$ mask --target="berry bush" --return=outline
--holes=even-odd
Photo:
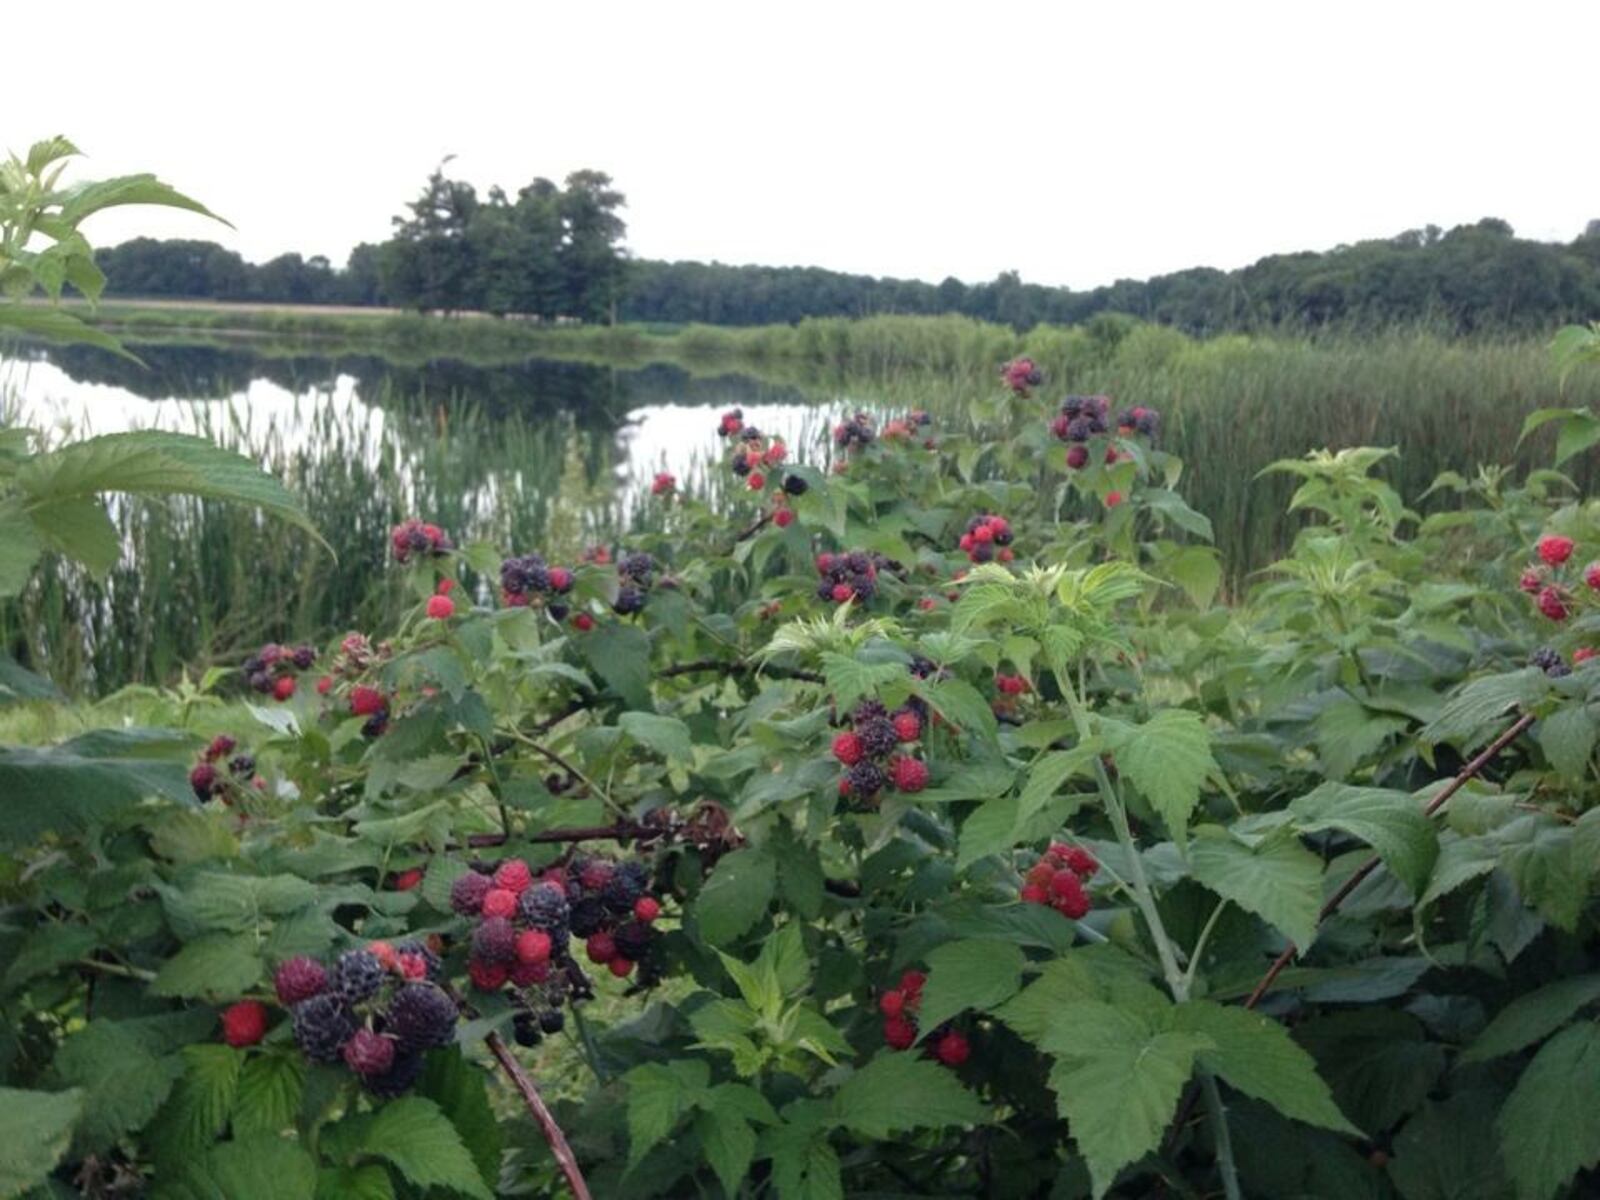
[[[396,527],[388,553],[416,596],[408,620],[319,647],[264,647],[243,665],[144,704],[159,720],[1,752],[0,1195],[772,1197],[1518,1197],[1594,1196],[1600,1155],[1600,948],[1597,944],[1600,512],[1553,470],[1443,476],[1426,497],[1401,498],[1382,480],[1388,450],[1319,451],[1273,468],[1296,477],[1302,533],[1250,595],[1221,597],[1208,519],[1182,500],[1184,466],[1162,448],[1157,410],[1097,396],[1056,398],[1036,365],[1020,359],[962,413],[847,416],[816,446],[788,446],[723,415],[733,512],[715,510],[664,473],[650,486],[651,519],[627,547],[461,545],[421,518]],[[1537,413],[1568,458],[1596,442],[1593,416]]]

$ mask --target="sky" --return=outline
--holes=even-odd
[[[217,239],[257,262],[291,249],[342,263],[354,244],[385,239],[393,216],[447,154],[451,173],[485,190],[590,167],[609,172],[627,197],[628,249],[637,257],[816,266],[883,276],[978,281],[1015,269],[1028,281],[1082,288],[1200,265],[1235,268],[1267,255],[1500,216],[1524,236],[1568,241],[1600,214],[1594,48],[1600,41],[1598,0],[1254,2],[851,0],[780,4],[457,0],[442,6],[342,0],[209,3],[79,1],[68,54],[50,37],[9,55],[0,146],[20,151],[37,138],[64,132],[87,153],[76,179],[151,170],[232,221],[235,231],[190,215],[129,209],[98,215],[85,229],[97,245],[139,235]]]

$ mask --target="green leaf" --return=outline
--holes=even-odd
[[[146,1135],[157,1159],[170,1170],[203,1155],[224,1127],[232,1110],[244,1057],[241,1052],[225,1045],[202,1044],[186,1046],[180,1053],[187,1068]]]
[[[96,1019],[64,1041],[54,1058],[55,1071],[65,1083],[83,1090],[83,1116],[77,1131],[76,1146],[84,1153],[105,1150],[127,1131],[143,1127],[161,1107],[184,1065],[178,1056],[158,1057],[128,1024]]]
[[[262,965],[253,935],[217,933],[203,936],[191,942],[165,963],[150,986],[151,993],[158,996],[190,998],[205,997],[223,999],[236,997],[248,991],[262,975]]]
[[[884,1052],[844,1082],[832,1098],[833,1120],[865,1138],[886,1139],[918,1129],[983,1123],[989,1116],[980,1101],[962,1086],[957,1076],[930,1060],[899,1052]]]
[[[430,1052],[418,1093],[437,1103],[460,1135],[487,1186],[493,1189],[497,1186],[504,1143],[504,1136],[490,1100],[487,1085],[490,1078],[487,1072],[468,1062],[458,1046]]]
[[[233,1124],[236,1135],[265,1134],[277,1135],[294,1123],[304,1095],[306,1071],[303,1061],[295,1052],[251,1054],[240,1073],[233,1115]]]
[[[1090,775],[1090,768],[1100,753],[1100,745],[1092,740],[1070,750],[1049,752],[1040,757],[1028,770],[1026,781],[1020,793],[1017,820],[1019,825],[1028,821],[1052,799],[1063,783],[1074,777]]]
[[[861,697],[872,694],[885,685],[907,682],[907,674],[903,662],[866,662],[858,658],[835,652],[828,652],[819,656],[827,686],[841,712],[849,708]]]
[[[1504,1157],[1519,1200],[1545,1200],[1560,1191],[1576,1172],[1600,1162],[1600,1106],[1585,1101],[1600,1092],[1600,1026],[1587,1022],[1568,1028],[1545,1044],[1524,1071],[1502,1109],[1498,1121]]]
[[[774,860],[764,849],[745,848],[724,856],[719,860],[694,903],[694,912],[700,935],[707,944],[714,946],[725,945],[745,933],[765,915],[777,884]]]
[[[772,1177],[778,1200],[844,1200],[839,1158],[828,1141],[826,1128],[817,1116],[807,1120],[794,1120],[768,1131],[762,1141],[762,1149],[772,1160]],[[800,1105],[791,1105],[784,1115],[791,1116]]]
[[[648,1063],[632,1069],[623,1077],[627,1087],[627,1123],[629,1135],[629,1168],[640,1162],[648,1151],[668,1136],[682,1119],[698,1104],[709,1082],[709,1066],[700,1059],[687,1059],[664,1063]]]
[[[1560,979],[1517,998],[1500,1010],[1461,1055],[1461,1062],[1484,1061],[1518,1051],[1545,1038],[1569,1020],[1580,1010],[1600,997],[1600,973]]]
[[[73,229],[91,214],[110,207],[132,205],[149,205],[184,209],[229,224],[198,201],[179,192],[152,174],[143,173],[75,185],[59,193],[60,211],[55,217]]]
[[[325,1168],[318,1173],[316,1200],[396,1200],[392,1181],[386,1168],[380,1164],[373,1163],[355,1167]]]
[[[712,1091],[709,1103],[696,1118],[696,1128],[704,1154],[729,1197],[738,1196],[740,1185],[748,1173],[757,1146],[757,1136],[750,1123],[749,1096],[760,1097],[752,1089],[734,1084],[725,1084]]]
[[[364,1152],[387,1160],[410,1182],[422,1188],[441,1186],[484,1200],[492,1200],[492,1194],[485,1185],[471,1156],[454,1126],[433,1101],[413,1096],[389,1102],[379,1109],[362,1142],[361,1148]]]
[[[1266,921],[1302,950],[1314,942],[1321,900],[1322,863],[1290,837],[1276,836],[1265,839],[1252,850],[1218,826],[1198,826],[1188,852],[1194,878],[1213,891]]]
[[[183,805],[194,802],[187,780],[187,767],[180,761],[161,761],[141,757],[145,747],[159,745],[164,753],[188,749],[189,741],[146,730],[112,730],[84,736],[49,748],[0,747],[0,846],[27,844],[50,832],[78,834],[151,796],[163,796]]]
[[[1570,780],[1581,780],[1588,771],[1589,763],[1595,747],[1597,728],[1585,705],[1577,704],[1554,712],[1540,724],[1537,735],[1539,743],[1551,765],[1560,774]]]
[[[940,946],[928,954],[928,975],[918,1016],[921,1029],[930,1031],[967,1009],[989,1011],[1010,999],[1019,989],[1025,960],[1021,949],[1014,944],[984,939],[967,939]]]
[[[618,725],[626,735],[670,761],[690,763],[694,758],[691,736],[688,728],[680,719],[639,711],[622,713],[618,720]]]
[[[1341,780],[1347,777],[1392,736],[1405,730],[1409,723],[1404,717],[1375,713],[1353,698],[1343,698],[1325,707],[1315,720],[1316,735],[1325,773],[1330,779]]]
[[[0,303],[0,332],[10,329],[31,336],[58,343],[91,345],[143,365],[138,358],[126,350],[117,338],[88,324],[65,310],[52,306]]]
[[[1332,829],[1346,833],[1371,845],[1390,871],[1408,887],[1414,896],[1424,891],[1438,855],[1438,840],[1433,826],[1416,800],[1403,792],[1327,782],[1290,804],[1289,810],[1300,833],[1314,833]]]
[[[23,667],[8,654],[0,651],[0,705],[17,701],[41,699],[59,701],[64,698],[59,689],[47,678]],[[0,566],[0,595],[7,595],[3,581],[5,568]]]
[[[209,1174],[226,1200],[315,1200],[318,1179],[316,1161],[295,1143],[274,1136],[258,1135],[215,1145],[209,1156]]]
[[[960,679],[950,678],[919,686],[918,691],[939,715],[961,731],[975,734],[991,743],[997,742],[998,726],[989,702],[970,684]]]
[[[1059,1111],[1068,1121],[1071,1134],[1089,1167],[1096,1198],[1109,1191],[1119,1171],[1156,1150],[1193,1070],[1195,1055],[1214,1046],[1208,1037],[1191,1032],[1159,1030],[1129,1011],[1097,1001],[1065,1005],[1058,1013],[1044,1047],[1059,1057],[1050,1075],[1050,1086],[1057,1094]]]
[[[1548,693],[1551,682],[1539,668],[1529,667],[1505,674],[1484,677],[1470,682],[1448,701],[1437,717],[1420,732],[1422,739],[1435,744],[1446,741],[1456,742],[1465,750],[1480,744],[1498,729],[1512,709],[1529,707]]]
[[[93,497],[75,497],[32,507],[27,512],[45,546],[83,565],[95,578],[101,578],[118,562],[121,552],[120,534],[98,499]]]
[[[64,1155],[70,1143],[74,1125],[82,1110],[83,1094],[76,1089],[59,1092],[42,1092],[0,1088],[0,1197],[20,1196],[45,1179]]]
[[[1404,1200],[1502,1200],[1514,1192],[1501,1159],[1493,1120],[1501,1104],[1498,1093],[1474,1089],[1427,1105],[1407,1122],[1394,1141],[1389,1173]]]
[[[1153,714],[1143,725],[1135,726],[1108,719],[1101,721],[1103,739],[1114,756],[1119,772],[1131,781],[1161,815],[1174,840],[1182,847],[1187,841],[1187,825],[1199,800],[1201,784],[1218,769],[1210,750],[1208,732],[1198,713],[1183,709],[1163,709]]]
[[[961,872],[976,861],[989,855],[1003,852],[1015,846],[1020,825],[1020,800],[1013,796],[1002,796],[986,801],[966,816],[960,828],[956,869]]]
[[[1224,1079],[1232,1088],[1269,1104],[1288,1117],[1338,1132],[1360,1135],[1339,1110],[1326,1083],[1318,1075],[1313,1057],[1292,1041],[1284,1027],[1271,1019],[1241,1008],[1222,1006],[1205,1001],[1193,1001],[1177,1006],[1172,1017],[1173,1028],[1205,1036],[1214,1046],[1198,1052],[1200,1067]]]
[[[28,507],[36,507],[75,497],[86,497],[108,492],[148,495],[186,494],[249,505],[302,529],[327,546],[299,504],[276,479],[239,454],[219,448],[204,438],[152,430],[101,435],[33,458],[17,471],[14,482]]]
[[[651,678],[650,665],[651,640],[647,632],[633,626],[614,626],[607,629],[604,636],[579,639],[579,648],[596,674],[633,709],[648,709]]]

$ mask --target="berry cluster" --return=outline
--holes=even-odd
[[[1027,397],[1032,388],[1040,386],[1043,382],[1043,374],[1030,357],[1020,357],[1005,364],[1001,370],[1001,381],[1018,396]]]
[[[443,967],[437,956],[419,941],[394,945],[380,941],[341,954],[329,969],[310,957],[290,958],[277,969],[274,982],[279,1001],[291,1011],[294,1042],[310,1061],[331,1065],[343,1062],[374,1094],[393,1097],[409,1089],[422,1074],[425,1051],[452,1043],[459,1014],[456,1003],[439,984]]]
[[[574,582],[573,572],[566,567],[549,565],[542,556],[535,553],[524,556],[508,558],[502,561],[500,573],[503,603],[510,607],[527,607],[538,597],[551,617],[558,621],[565,620],[569,610],[567,604],[559,599],[570,593]]]
[[[1160,426],[1160,417],[1157,411],[1146,406],[1134,406],[1120,412],[1117,417],[1118,432],[1124,436],[1141,435],[1153,439],[1157,436]]]
[[[638,860],[618,863],[599,857],[575,857],[563,866],[555,866],[536,879],[524,860],[504,860],[491,875],[474,870],[460,876],[452,886],[451,903],[457,914],[476,917],[468,973],[478,990],[495,991],[508,984],[519,991],[519,1003],[530,1011],[559,1007],[575,984],[588,985],[570,950],[573,937],[584,941],[584,955],[619,979],[629,977],[641,961],[648,961],[656,938],[651,926],[661,913],[660,902],[649,893],[649,872]]]
[[[618,564],[619,586],[613,609],[618,615],[627,616],[637,614],[644,609],[648,595],[654,583],[658,565],[653,556],[645,552],[633,552],[624,554]]]
[[[1031,689],[1031,684],[1024,675],[1004,672],[996,672],[994,679],[996,688],[1003,696],[1013,698],[1023,695]]]
[[[1536,552],[1543,565],[1531,566],[1524,570],[1519,580],[1519,589],[1533,596],[1537,610],[1551,621],[1564,621],[1573,614],[1576,600],[1574,589],[1564,578],[1566,565],[1572,557],[1575,546],[1573,539],[1560,535],[1549,534],[1540,538],[1536,545]],[[1600,562],[1592,562],[1583,570],[1583,580],[1590,591],[1600,591]]]
[[[893,1050],[908,1050],[916,1043],[919,1031],[916,1017],[926,980],[924,973],[913,969],[903,973],[897,987],[880,994],[878,1006],[885,1019],[883,1029],[885,1040]],[[936,1029],[925,1045],[935,1059],[951,1067],[958,1067],[970,1057],[970,1045],[966,1037],[956,1029],[947,1025]]]
[[[778,439],[767,440],[755,427],[747,427],[741,432],[739,444],[734,450],[730,466],[735,475],[744,479],[748,489],[758,492],[765,490],[769,482],[766,469],[780,465],[788,455],[785,443]]]
[[[1086,915],[1090,908],[1090,900],[1084,885],[1098,870],[1098,862],[1086,849],[1053,842],[1044,856],[1026,873],[1019,897],[1025,902],[1050,906],[1067,918],[1076,920]]]
[[[743,412],[741,408],[734,408],[723,413],[719,419],[718,433],[722,438],[735,437],[741,434],[744,428],[743,417]]]
[[[1008,521],[1004,517],[986,514],[971,518],[959,541],[959,547],[973,563],[987,563],[993,561],[1010,562],[1015,557],[1011,545],[1013,537]]]
[[[866,604],[876,595],[879,569],[897,569],[898,565],[875,552],[855,551],[836,553],[820,553],[814,561],[819,578],[815,594],[820,599],[842,604],[852,599]]]
[[[914,409],[904,417],[893,418],[886,422],[882,432],[882,437],[887,440],[908,440],[917,435],[918,431],[931,426],[932,417],[926,410]],[[924,444],[925,449],[933,449],[935,444],[931,437],[925,437]]]
[[[249,687],[259,694],[270,694],[280,701],[287,701],[296,693],[297,673],[308,669],[316,663],[317,653],[314,647],[304,644],[292,648],[274,643],[267,643],[256,653],[245,660],[242,669]]]
[[[1530,665],[1537,667],[1548,677],[1559,678],[1571,674],[1571,667],[1568,666],[1559,652],[1549,647],[1541,647],[1533,652],[1529,659]],[[1575,654],[1575,661],[1584,661],[1577,659]]]
[[[235,754],[236,740],[227,735],[218,735],[209,743],[200,760],[189,773],[189,782],[198,800],[202,802],[216,796],[229,803],[231,789],[246,781],[259,788],[264,784],[255,774],[256,761],[247,751]],[[227,776],[219,768],[225,765]]]
[[[659,472],[654,477],[651,487],[651,493],[655,496],[670,495],[676,493],[677,481],[674,475],[668,472]]]
[[[871,417],[866,412],[858,411],[835,426],[832,433],[834,444],[841,449],[848,450],[857,447],[865,448],[876,439],[876,427]]]
[[[455,603],[449,595],[455,586],[455,580],[447,577],[439,581],[435,594],[428,599],[426,606],[426,614],[431,620],[445,621],[455,615],[456,610]]]
[[[368,738],[380,737],[385,730],[390,716],[390,698],[382,690],[368,685],[357,685],[351,689],[348,698],[349,709],[352,715],[368,718],[361,731]]]
[[[445,554],[454,549],[451,539],[439,526],[423,522],[416,518],[410,518],[391,529],[390,542],[396,561],[405,564],[413,554],[436,556]]]
[[[832,754],[846,769],[839,782],[839,794],[868,802],[887,786],[908,794],[919,792],[926,787],[930,772],[925,762],[901,751],[901,746],[916,743],[923,734],[925,711],[911,705],[889,712],[877,700],[865,700],[851,714],[852,729],[835,735],[831,745]]]

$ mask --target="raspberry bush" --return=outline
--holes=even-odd
[[[1207,519],[1181,499],[1184,466],[1161,448],[1162,415],[1148,401],[1060,395],[1023,359],[963,412],[846,415],[814,446],[785,445],[724,414],[728,510],[660,474],[629,545],[463,546],[421,516],[397,524],[388,551],[417,603],[398,629],[354,631],[324,646],[263,647],[235,670],[142,704],[149,722],[0,753],[5,920],[0,929],[0,1194],[275,1197],[576,1194],[606,1197],[1081,1196],[1586,1196],[1599,1186],[1600,1118],[1586,1102],[1600,1057],[1594,898],[1600,514],[1554,471],[1448,476],[1407,502],[1381,480],[1386,451],[1358,447],[1284,463],[1306,524],[1288,553],[1249,595],[1223,597]],[[1589,413],[1552,412],[1561,454],[1593,445]]]

